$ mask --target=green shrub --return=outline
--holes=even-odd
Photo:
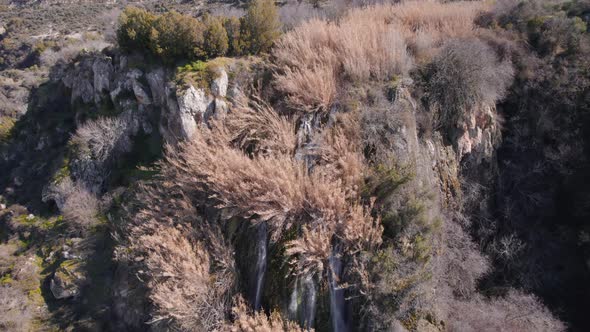
[[[117,31],[117,39],[120,46],[121,47],[128,50],[143,49],[149,48],[150,42],[150,35],[156,16],[150,13],[145,10],[134,7],[126,7],[123,12],[119,17],[119,27]]]
[[[255,54],[263,52],[268,52],[280,34],[281,25],[278,14],[278,9],[273,0],[252,0],[249,5],[246,14],[240,20],[240,33],[241,47],[244,52]]]
[[[150,44],[152,52],[167,62],[176,60],[185,59],[192,60],[206,56],[203,46],[205,26],[203,23],[191,17],[180,14],[176,12],[169,12],[157,18],[151,31],[150,38]]]
[[[227,26],[231,28],[231,47],[233,54],[239,54],[236,39],[239,34],[239,21],[235,19],[226,19],[206,16],[202,22],[190,16],[181,14],[173,11],[160,15],[151,14],[145,10],[132,7],[127,7],[119,18],[119,28],[117,32],[117,38],[120,46],[129,51],[146,51],[168,63],[183,61],[205,60],[211,58],[225,55],[230,47],[230,40],[225,27],[227,22]]]
[[[215,17],[207,17],[206,21],[205,19],[206,29],[204,35],[204,39],[205,51],[208,57],[216,57],[225,55],[227,53],[229,46],[228,33],[224,27],[222,19]]]
[[[228,50],[227,54],[236,56],[241,54],[240,37],[240,20],[235,17],[229,17],[224,19],[223,24],[224,28],[226,31],[228,39]]]

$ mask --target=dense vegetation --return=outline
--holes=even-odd
[[[117,32],[117,39],[120,46],[129,51],[141,51],[148,50],[155,56],[167,62],[202,60],[226,55],[235,56],[268,52],[280,33],[280,25],[277,8],[272,0],[256,0],[250,2],[245,15],[239,20],[234,17],[217,17],[206,15],[201,20],[175,12],[170,12],[160,15],[153,14],[143,9],[128,7],[124,10],[119,20],[119,28]]]
[[[590,2],[577,0],[467,1],[408,1],[356,6],[335,1],[313,1],[297,13],[270,0],[251,0],[239,15],[192,8],[181,13],[159,3],[121,8],[107,30],[28,39],[26,22],[13,17],[0,34],[0,89],[0,257],[0,330],[224,331],[585,331],[589,325],[584,313],[590,305],[590,192],[585,184],[590,177]]]

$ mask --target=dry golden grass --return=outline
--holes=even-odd
[[[304,226],[302,230],[302,237],[291,241],[287,244],[286,255],[292,257],[290,263],[295,274],[308,275],[312,275],[317,274],[321,275],[324,269],[324,263],[328,258],[331,252],[331,244],[332,232],[327,231],[324,227],[318,227],[312,231],[307,227]]]
[[[235,291],[235,280],[236,272],[233,251],[217,227],[207,223],[198,217],[190,198],[173,183],[160,179],[154,183],[140,187],[130,205],[126,207],[131,217],[121,234],[125,234],[125,247],[118,250],[117,256],[132,267],[145,284],[148,299],[152,309],[150,323],[158,328],[163,327],[186,331],[207,331],[219,329],[231,309],[231,297]]]
[[[294,146],[294,136],[291,123],[279,116],[269,107],[257,104],[258,111],[245,107],[236,115],[229,115],[225,122],[214,122],[209,130],[197,133],[193,140],[169,152],[163,172],[165,178],[173,178],[183,192],[199,192],[209,197],[216,206],[225,210],[231,215],[268,223],[272,240],[277,241],[286,231],[294,226],[307,229],[301,239],[291,242],[287,256],[298,256],[295,273],[323,270],[323,264],[330,254],[332,237],[338,238],[346,246],[357,250],[369,242],[379,244],[381,228],[378,221],[372,218],[360,201],[359,193],[365,170],[358,135],[358,118],[341,118],[333,128],[324,130],[320,136],[322,148],[317,152],[321,160],[310,174],[302,161],[295,159],[291,151]],[[284,136],[277,148],[269,148],[270,144],[263,141],[271,139],[277,142]],[[262,123],[272,122],[266,129]],[[266,152],[262,153],[250,153],[251,151]]]
[[[153,233],[142,236],[138,241],[145,247],[147,254],[145,261],[146,267],[152,275],[146,286],[150,289],[149,299],[156,307],[156,318],[172,318],[182,322],[195,313],[198,302],[202,302],[208,291],[209,283],[209,257],[202,244],[189,239],[178,229],[160,225],[154,228]]]
[[[252,313],[242,298],[238,297],[234,306],[233,311],[235,318],[233,324],[224,326],[222,331],[233,332],[275,332],[279,331],[290,332],[299,332],[308,331],[301,328],[296,323],[284,320],[279,313],[275,311],[268,316],[263,312],[256,312]],[[313,332],[315,330],[311,329],[309,331]]]
[[[254,97],[246,102],[244,98],[238,98],[243,101],[237,104],[227,116],[225,124],[230,135],[231,142],[243,150],[247,150],[252,153],[257,154],[269,155],[276,154],[293,154],[296,146],[295,124],[291,119],[281,116],[267,103],[258,97]]]
[[[198,188],[207,194],[218,203],[218,207],[229,210],[232,214],[247,218],[255,217],[260,221],[269,222],[276,238],[287,228],[307,220],[341,220],[345,218],[347,207],[345,196],[338,183],[331,181],[321,174],[307,175],[302,163],[295,161],[290,155],[262,156],[251,158],[242,151],[222,142],[226,134],[223,129],[215,128],[206,135],[198,133],[193,141],[184,146],[182,150],[169,156],[170,170],[183,186]]]
[[[286,34],[278,41],[273,53],[277,67],[275,81],[277,88],[287,94],[291,107],[307,111],[328,110],[337,95],[339,86],[343,80],[362,82],[370,80],[390,80],[397,76],[406,75],[416,61],[422,61],[433,56],[445,40],[473,35],[476,31],[473,21],[478,13],[483,10],[482,2],[463,2],[441,3],[434,1],[409,1],[398,4],[378,5],[352,10],[336,23],[315,19],[302,24]]]

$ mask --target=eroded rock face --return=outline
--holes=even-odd
[[[469,113],[466,120],[459,124],[459,134],[456,139],[455,143],[458,156],[460,160],[467,155],[478,164],[485,160],[489,160],[492,156],[499,141],[500,133],[500,129],[498,123],[496,111],[494,106],[484,105]]]
[[[227,72],[223,69],[217,69],[217,77],[212,81],[211,86],[211,91],[215,97],[224,97],[226,96],[229,83]]]
[[[138,329],[143,323],[149,319],[145,309],[147,304],[144,287],[137,277],[133,275],[125,263],[119,263],[115,275],[113,286],[113,296],[115,300],[113,303],[113,312],[117,319],[117,325],[120,325],[120,330],[127,330],[127,327]]]
[[[226,98],[228,92],[229,78],[226,69],[222,67],[216,68],[215,78],[209,86],[178,86],[164,67],[157,67],[146,70],[131,67],[127,56],[121,55],[107,56],[103,54],[93,54],[85,57],[73,65],[66,67],[58,78],[71,92],[70,100],[73,105],[84,104],[85,114],[95,112],[99,113],[94,117],[118,117],[126,126],[119,132],[124,141],[130,141],[140,132],[150,134],[156,126],[165,143],[174,145],[181,141],[191,139],[201,126],[206,126],[211,117],[222,118],[229,112],[231,105]],[[93,193],[100,193],[104,187],[114,161],[122,157],[129,150],[123,149],[114,149],[107,160],[96,160],[93,156],[82,153],[72,157],[69,164],[73,180],[82,181]],[[88,117],[80,117],[78,126]],[[141,60],[136,58],[134,63]]]
[[[165,73],[162,68],[156,68],[155,70],[151,71],[146,74],[146,78],[151,92],[154,104],[160,106],[165,104],[166,98],[166,84]]]
[[[113,74],[113,66],[110,58],[99,58],[94,61],[92,68],[93,73],[94,77],[93,79],[94,91],[94,99],[95,103],[99,103],[104,92],[108,92],[110,89],[110,85]]]
[[[71,104],[75,103],[79,98],[83,103],[100,102],[104,91],[109,91],[113,73],[112,58],[105,55],[98,55],[96,56],[84,58],[67,71],[61,80],[65,86],[71,89]]]
[[[151,99],[144,86],[136,80],[135,79],[132,83],[132,90],[136,98],[138,103],[141,105],[148,105],[152,103]]]
[[[212,97],[206,94],[205,89],[197,89],[191,86],[186,90],[177,93],[178,97],[178,106],[180,122],[182,131],[181,132],[182,138],[190,139],[195,133],[197,129],[197,124],[203,122],[207,113],[210,109],[212,101]]]
[[[57,299],[64,299],[80,296],[80,290],[82,286],[86,281],[84,275],[80,270],[80,263],[76,261],[72,260],[63,262],[59,268],[56,271],[50,282],[50,289],[53,295]]]

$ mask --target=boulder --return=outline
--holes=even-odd
[[[112,79],[113,73],[113,66],[111,60],[111,58],[107,57],[97,58],[94,62],[92,66],[93,75],[94,95],[94,99],[95,103],[99,103],[102,98],[103,93],[110,91],[110,84]]]
[[[57,299],[63,299],[77,297],[80,293],[81,288],[86,281],[86,279],[81,271],[80,264],[77,260],[68,260],[63,262],[54,274],[54,275],[50,282],[50,289],[53,295]]]
[[[150,89],[154,104],[160,106],[164,104],[166,99],[166,90],[165,73],[162,68],[158,68],[146,74],[146,78]]]
[[[229,110],[229,108],[228,104],[225,100],[217,98],[216,100],[215,98],[215,106],[214,117],[217,119],[224,119],[227,114]]]
[[[195,89],[192,85],[188,89],[178,94],[178,106],[181,134],[186,139],[190,139],[196,132],[198,123],[202,123],[208,110],[210,109],[212,102],[211,96],[207,95],[204,89]]]
[[[226,97],[229,83],[228,76],[227,72],[223,69],[218,69],[216,77],[212,82],[211,85],[211,91],[214,96],[219,97]]]
[[[143,85],[136,80],[132,80],[132,89],[135,96],[137,100],[140,105],[148,105],[152,103],[151,99]]]

